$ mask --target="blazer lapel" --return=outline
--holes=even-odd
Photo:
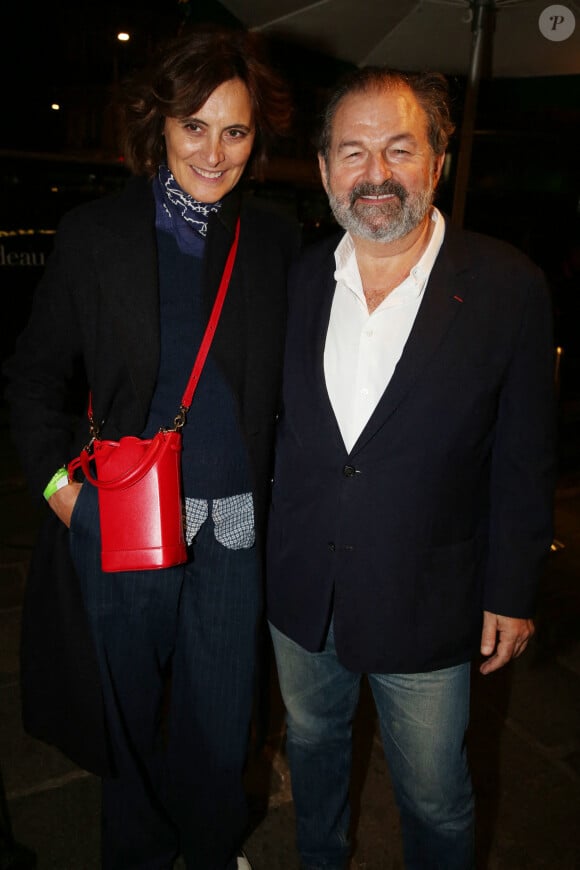
[[[234,189],[224,200],[220,211],[211,224],[206,244],[207,248],[205,259],[204,286],[204,304],[209,317],[223,273],[226,261],[234,238],[236,223],[240,213],[241,201],[241,196],[238,191]]]
[[[324,411],[322,417],[330,422],[329,436],[333,438],[335,446],[346,454],[346,450],[340,429],[328,392],[324,369],[324,354],[326,339],[336,284],[334,277],[335,269],[335,260],[334,253],[341,235],[329,242],[328,251],[319,270],[314,270],[310,297],[313,302],[311,321],[307,326],[311,329],[304,348],[311,349],[313,356],[308,367],[314,374],[314,385],[320,406]]]
[[[351,452],[360,450],[399,407],[437,350],[454,320],[460,313],[466,291],[461,282],[460,275],[463,270],[462,257],[456,246],[453,231],[447,226],[445,239],[429,278],[419,310],[405,347],[391,379],[382,397]],[[448,234],[452,235],[452,241],[448,242]],[[450,250],[455,248],[455,253],[451,255]]]
[[[139,400],[147,404],[153,388],[158,368],[160,337],[158,271],[154,200],[150,185],[141,178],[130,181],[113,208],[105,213],[98,243],[98,251],[101,289],[104,295],[107,310],[111,312],[115,330],[122,338],[119,343],[119,350],[123,355]]]

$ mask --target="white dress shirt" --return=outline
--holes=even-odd
[[[391,378],[409,336],[418,311],[429,276],[443,240],[445,228],[444,218],[437,209],[432,208],[431,218],[435,224],[431,238],[425,251],[406,279],[395,288],[373,312],[369,314],[351,236],[346,232],[335,251],[336,269],[334,275],[336,287],[332,305],[324,352],[324,368],[327,390],[347,451],[350,452],[377,405]]]

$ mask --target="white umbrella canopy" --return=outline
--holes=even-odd
[[[470,66],[471,28],[477,6],[495,11],[496,25],[492,40],[492,75],[510,77],[580,74],[580,5],[578,0],[565,0],[555,8],[567,10],[570,23],[575,17],[577,26],[568,38],[561,39],[566,29],[566,21],[550,20],[557,12],[549,13],[546,19],[550,38],[542,33],[539,24],[541,13],[556,5],[547,0],[403,0],[319,0],[313,3],[302,0],[222,0],[222,5],[247,26],[274,37],[298,41],[339,59],[358,65],[381,64],[408,70],[429,69],[451,74],[467,74]]]
[[[247,27],[263,32],[266,36],[302,44],[335,58],[360,66],[378,63],[405,70],[437,70],[446,74],[466,75],[467,81],[455,180],[452,219],[458,226],[463,223],[471,158],[479,84],[483,77],[514,77],[580,75],[580,0],[565,0],[566,5],[552,4],[547,0],[318,0],[312,3],[301,0],[222,0],[222,4]]]

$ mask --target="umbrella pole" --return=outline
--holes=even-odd
[[[489,51],[493,34],[496,7],[495,0],[469,0],[472,11],[472,36],[469,68],[457,161],[452,210],[452,223],[459,227],[463,226],[466,199],[471,160],[478,94],[484,61]]]

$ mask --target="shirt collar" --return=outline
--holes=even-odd
[[[412,269],[408,277],[399,284],[389,295],[388,299],[399,298],[403,296],[419,296],[423,291],[440,249],[445,233],[445,221],[443,215],[436,207],[432,207],[430,217],[434,224],[433,232],[426,248],[418,262]],[[336,281],[344,284],[358,296],[364,300],[364,295],[356,258],[353,239],[349,232],[345,232],[335,251],[335,261],[336,267],[334,277]]]

